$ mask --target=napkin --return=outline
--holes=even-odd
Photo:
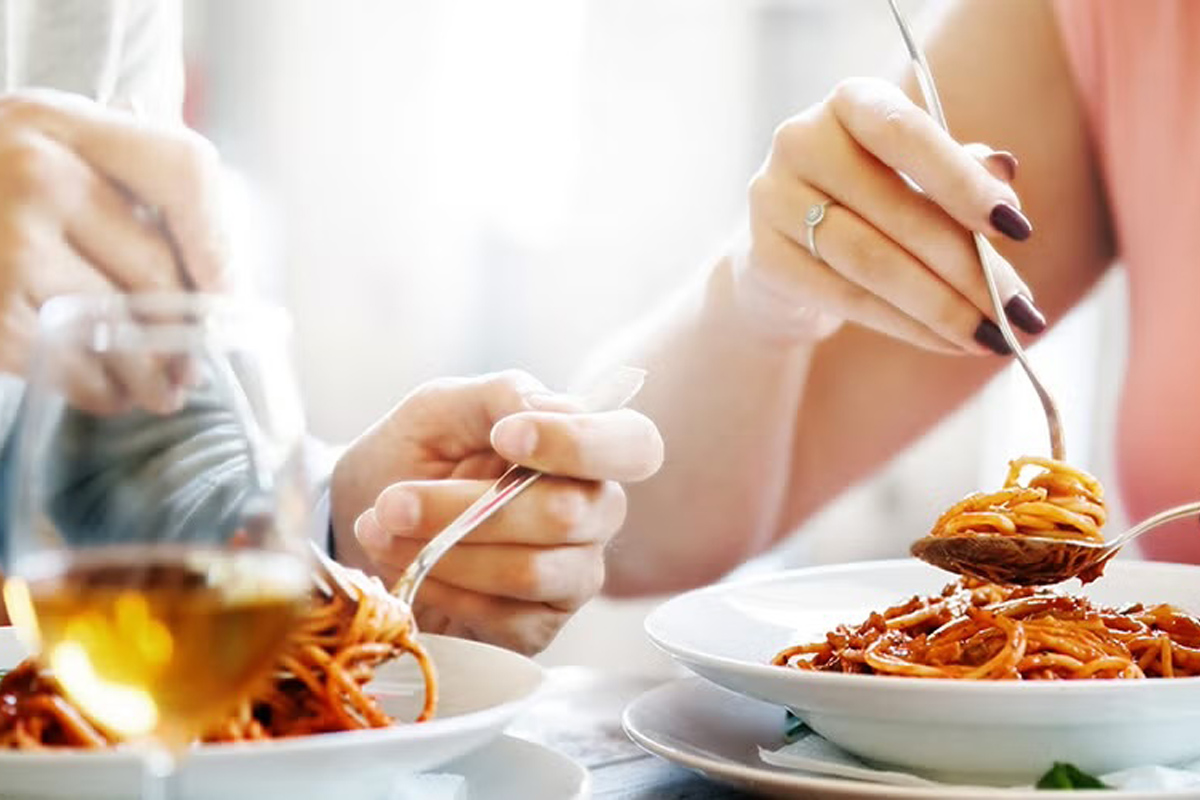
[[[918,775],[889,768],[876,767],[831,743],[809,728],[803,726],[798,729],[794,740],[775,750],[759,747],[759,755],[763,761],[774,766],[799,770],[807,773],[832,776],[883,784],[909,786],[935,786],[944,784]],[[1134,790],[1200,788],[1200,760],[1191,763],[1172,767],[1150,766],[1130,768],[1098,776],[1108,786],[1119,789]]]

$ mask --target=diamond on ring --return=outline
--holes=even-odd
[[[816,226],[825,218],[827,206],[834,201],[828,200],[824,200],[811,206],[806,214],[804,219],[807,229],[807,242],[808,248],[812,256],[819,261],[823,260],[820,255],[816,245],[815,234]]]

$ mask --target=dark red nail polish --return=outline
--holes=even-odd
[[[994,166],[993,173],[1000,173],[996,176],[1008,182],[1012,182],[1016,176],[1019,163],[1018,159],[1011,153],[1007,151],[994,151],[986,157],[990,169]]]
[[[1001,202],[994,207],[990,215],[990,222],[1001,233],[1016,241],[1023,241],[1029,238],[1032,232],[1032,225],[1024,215],[1015,207],[1005,202]]]
[[[1044,331],[1046,327],[1046,321],[1044,316],[1026,295],[1019,293],[1010,299],[1004,308],[1007,318],[1015,325],[1023,331],[1030,334],[1038,334]]]
[[[1011,349],[1005,340],[1002,332],[998,326],[990,320],[985,318],[978,325],[974,334],[974,339],[979,343],[999,355],[1006,356],[1011,355]]]

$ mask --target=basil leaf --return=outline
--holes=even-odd
[[[1093,789],[1112,789],[1097,778],[1084,772],[1071,764],[1060,762],[1055,762],[1051,769],[1046,772],[1036,783],[1036,788],[1051,790]]]

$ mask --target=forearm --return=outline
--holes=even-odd
[[[656,421],[665,441],[666,460],[660,472],[651,480],[628,487],[628,520],[609,553],[606,592],[623,595],[668,591],[711,581],[771,544],[779,535],[779,512],[790,473],[792,433],[813,347],[810,341],[791,342],[765,337],[735,304],[731,266],[726,258],[702,281],[693,282],[671,305],[602,356],[605,364],[630,363],[648,368],[647,385],[633,405]]]

